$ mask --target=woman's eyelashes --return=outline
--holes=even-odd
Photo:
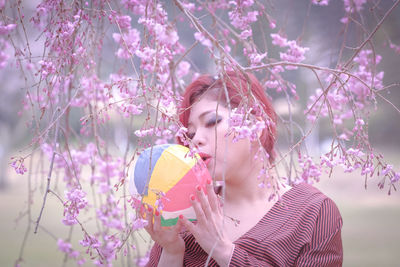
[[[217,116],[215,115],[209,119],[206,123],[206,127],[210,127],[214,126],[220,122],[221,122],[222,118],[221,116]]]
[[[214,115],[214,116],[208,119],[205,124],[205,127],[209,128],[214,126],[221,122],[223,117]],[[189,139],[193,139],[196,133],[197,132],[189,132],[188,131],[187,136]]]

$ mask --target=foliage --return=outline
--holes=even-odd
[[[380,188],[388,187],[389,195],[400,179],[400,173],[384,161],[383,156],[375,152],[368,139],[368,120],[371,113],[376,111],[378,98],[392,104],[381,93],[397,85],[384,85],[380,62],[386,59],[377,54],[374,46],[389,45],[394,56],[399,54],[400,48],[387,36],[383,39],[374,38],[384,22],[398,6],[399,1],[392,1],[388,8],[379,1],[355,0],[344,0],[341,17],[343,42],[332,67],[307,63],[307,56],[317,52],[302,45],[302,32],[294,39],[289,38],[284,24],[272,15],[273,5],[268,1],[243,0],[195,1],[176,0],[172,3],[146,0],[103,0],[81,1],[45,0],[38,2],[32,14],[26,7],[28,1],[0,1],[0,69],[11,68],[18,70],[25,83],[21,114],[22,118],[29,118],[28,128],[32,138],[29,146],[11,160],[11,166],[20,174],[33,171],[33,166],[27,167],[26,161],[36,156],[50,165],[43,165],[37,175],[46,174],[47,189],[44,193],[42,207],[36,221],[29,212],[29,224],[35,221],[35,233],[38,229],[48,194],[56,195],[64,212],[63,223],[70,227],[79,224],[81,231],[77,233],[80,246],[71,246],[72,230],[68,237],[58,239],[56,246],[79,266],[89,260],[100,266],[111,266],[117,257],[125,257],[128,265],[134,262],[140,266],[146,263],[146,255],[134,249],[135,233],[147,223],[136,213],[140,207],[140,196],[129,196],[126,183],[135,155],[150,145],[172,142],[179,137],[190,143],[176,113],[185,86],[200,74],[192,55],[195,48],[201,47],[215,73],[221,76],[228,70],[256,73],[269,95],[286,98],[289,108],[304,95],[289,78],[290,74],[305,69],[311,71],[319,85],[308,98],[304,116],[314,126],[304,131],[293,118],[294,114],[282,115],[279,122],[290,143],[286,152],[281,152],[274,167],[280,166],[286,170],[272,186],[277,187],[284,180],[294,183],[318,181],[323,171],[332,173],[334,166],[342,166],[347,173],[360,170],[366,181],[368,177],[381,176]],[[243,96],[242,107],[232,110],[231,127],[237,138],[254,138],[270,121],[260,122],[254,121],[246,110],[258,108],[248,106],[250,94]],[[305,141],[315,128],[316,123],[324,118],[330,122],[332,139],[330,151],[316,159],[307,153]],[[330,0],[311,0],[309,10],[317,12],[318,8],[330,8]],[[54,176],[61,176],[65,187],[64,195],[54,186]],[[352,48],[347,41],[355,28],[361,37]],[[190,32],[191,44],[183,43],[181,31]],[[15,265],[21,265],[24,256],[22,248]],[[377,18],[373,25],[365,17],[372,14]],[[257,35],[262,35],[264,45],[259,44]],[[302,134],[295,141],[295,128]],[[96,228],[87,227],[94,220]],[[115,142],[109,137],[117,135]],[[78,119],[81,126],[75,127]]]

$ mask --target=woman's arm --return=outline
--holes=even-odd
[[[295,259],[294,266],[300,267],[311,266],[329,266],[336,267],[342,265],[343,258],[343,254],[341,236],[342,219],[340,213],[332,199],[326,198],[318,205],[319,209],[315,210],[315,219],[309,232],[310,238],[308,242],[302,246]],[[276,266],[276,262],[266,257],[267,253],[263,256],[259,254],[256,258],[252,251],[258,250],[254,243],[250,242],[249,244],[242,244],[246,247],[240,245],[236,245],[229,266]],[[292,253],[289,251],[285,251],[280,249],[275,251],[271,248],[270,253],[275,257],[280,258],[280,253]],[[307,216],[312,217],[311,212]]]
[[[342,266],[343,256],[343,252],[341,236],[342,219],[339,211],[332,199],[326,198],[322,204],[312,235],[311,242],[305,245],[302,250],[295,263],[295,266],[330,266],[334,267],[338,266]]]
[[[184,249],[181,253],[173,254],[175,253],[170,253],[166,251],[163,250],[159,261],[158,266],[178,267],[183,267]]]
[[[250,254],[245,250],[237,246],[235,246],[229,265],[230,266],[256,266],[271,267],[276,265],[269,264],[266,259],[264,260],[257,259],[257,258]]]
[[[177,224],[171,227],[161,227],[161,218],[160,214],[156,210],[156,214],[153,216],[153,212],[150,208],[147,212],[148,225],[145,227],[146,231],[150,234],[151,238],[156,242],[151,252],[149,262],[147,266],[166,266],[170,267],[179,266],[179,267],[183,266],[183,261],[185,249],[185,244],[183,238],[179,234],[180,230],[181,232],[182,224],[181,219],[178,219]],[[154,217],[154,223],[153,222],[153,217]]]
[[[202,249],[208,254],[212,253],[211,257],[217,262],[219,266],[228,266],[229,264],[234,246],[228,237],[226,231],[223,226],[223,213],[218,199],[215,193],[211,180],[208,180],[206,186],[207,196],[200,186],[197,187],[197,200],[195,200],[195,196],[193,194],[191,197],[192,206],[196,215],[197,223],[194,224],[185,218],[182,219],[182,223],[190,233],[191,232]]]

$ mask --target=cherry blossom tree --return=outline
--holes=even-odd
[[[259,186],[269,186],[276,189],[284,183],[317,182],[325,171],[331,175],[338,166],[349,172],[359,172],[367,184],[369,177],[379,177],[379,187],[390,193],[399,185],[400,173],[370,144],[368,134],[370,116],[379,108],[378,101],[383,101],[399,112],[398,107],[385,97],[385,92],[400,86],[384,82],[384,70],[380,67],[385,58],[377,53],[377,48],[384,46],[391,49],[391,56],[399,58],[400,45],[391,40],[395,38],[381,28],[399,7],[399,1],[341,0],[337,49],[331,62],[321,64],[314,60],[318,51],[304,45],[305,34],[311,22],[305,19],[294,33],[276,13],[285,6],[262,0],[211,1],[105,0],[39,0],[30,8],[32,1],[0,0],[0,69],[11,69],[21,77],[23,96],[19,117],[27,121],[30,143],[10,159],[10,166],[28,181],[27,228],[16,267],[30,260],[23,258],[27,235],[40,232],[47,201],[57,201],[63,214],[61,223],[72,229],[67,237],[58,236],[53,245],[65,254],[65,261],[72,260],[81,265],[88,261],[100,266],[112,266],[120,257],[127,266],[145,265],[148,253],[137,250],[141,230],[148,222],[139,216],[141,205],[140,196],[130,195],[127,184],[136,155],[149,146],[180,140],[190,145],[185,128],[178,122],[177,109],[185,86],[202,73],[209,72],[221,77],[228,71],[256,74],[270,97],[285,99],[289,113],[279,116],[280,138],[288,140],[286,146],[280,150],[273,166],[266,164],[266,168],[276,168],[278,175],[275,184],[265,184],[262,179]],[[257,133],[272,123],[256,104],[249,106],[251,95],[244,93],[241,107],[231,110],[230,125],[235,138],[257,138]],[[328,122],[331,134],[330,150],[316,157],[308,153],[306,141],[321,121]],[[308,5],[307,14],[332,7],[334,0],[303,0]],[[299,73],[310,73],[316,87],[305,92],[297,88]],[[45,181],[46,189],[40,197],[34,197],[30,181],[35,176]],[[293,103],[302,102],[307,103],[299,116],[292,111]],[[30,213],[32,203],[40,203],[41,208],[38,214]],[[261,122],[250,115],[250,109],[265,119]],[[258,155],[268,161],[269,155],[261,151]],[[73,237],[80,241],[75,244],[71,241]],[[306,119],[311,127],[303,126]]]

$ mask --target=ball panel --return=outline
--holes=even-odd
[[[165,211],[175,211],[185,209],[191,207],[191,203],[189,199],[190,195],[196,193],[195,190],[196,185],[199,185],[204,188],[207,180],[211,178],[207,169],[198,164],[193,166],[179,182],[167,192],[165,198],[162,199],[162,203]],[[173,199],[173,201],[169,200]]]
[[[179,180],[182,179],[191,168],[196,163],[197,159],[192,157],[187,156],[189,149],[183,146],[174,144],[167,147],[162,153],[158,159],[152,171],[151,177],[148,186],[147,194],[143,194],[143,202],[153,206],[155,205],[158,198],[159,198],[158,194],[162,192],[165,194],[178,183]]]
[[[143,151],[139,156],[135,166],[134,173],[134,182],[138,193],[146,196],[148,192],[147,188],[148,180],[150,178],[150,174],[152,173],[157,162],[162,154],[171,144],[163,144],[165,145],[153,146],[152,152],[150,147]],[[150,166],[150,154],[151,156],[151,169]]]
[[[172,156],[176,157],[180,160],[182,161],[189,166],[192,167],[201,159],[199,155],[197,154],[192,155],[194,156],[189,155],[190,150],[186,147],[181,145],[172,145],[165,150],[166,153],[170,153]]]
[[[178,183],[187,173],[194,165],[196,159],[192,159],[191,162],[184,158],[184,152],[180,145],[174,145],[167,148],[162,154],[158,160],[153,170],[149,184],[149,189],[157,192],[161,192],[166,193]],[[153,193],[149,191],[148,196],[149,196]]]
[[[195,213],[193,208],[191,206],[190,208],[182,210],[175,212],[169,212],[163,211],[161,214],[161,225],[164,226],[172,226],[176,224],[180,215],[184,215],[185,217],[186,218],[191,221],[195,221],[196,219]]]

